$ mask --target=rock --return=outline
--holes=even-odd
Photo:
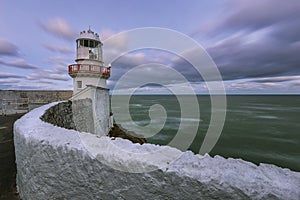
[[[125,139],[127,139],[133,142],[133,143],[137,143],[142,144],[147,142],[145,138],[143,136],[135,134],[134,132],[130,132],[126,130],[120,125],[114,124],[114,126],[110,131],[108,135],[110,137],[119,137]]]

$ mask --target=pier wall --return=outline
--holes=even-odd
[[[72,97],[73,92],[68,90],[13,90],[0,90],[0,114],[9,115],[19,113],[25,113],[41,105],[46,104],[57,101],[66,100]]]
[[[14,124],[14,136],[17,170],[17,183],[21,199],[149,199],[298,199],[300,195],[300,173],[266,164],[257,165],[238,159],[227,159],[217,156],[213,158],[208,155],[203,156],[195,155],[191,152],[182,152],[174,148],[148,144],[134,144],[127,140],[117,138],[113,139],[106,137],[98,137],[89,133],[80,132],[59,127],[43,122],[40,118],[46,110],[57,103],[52,103],[36,109],[26,114]],[[159,156],[151,156],[156,152],[160,152]],[[178,158],[170,162],[169,158],[174,158],[174,156]]]
[[[72,96],[73,92],[74,91],[68,90],[0,90],[0,98],[3,99],[11,100],[20,99],[27,99],[28,97],[29,103],[48,103],[56,101],[66,100],[68,99]]]

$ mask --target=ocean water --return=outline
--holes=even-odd
[[[211,156],[220,155],[225,157],[240,158],[257,164],[262,163],[269,163],[296,171],[300,171],[300,95],[229,95],[227,98],[226,120],[220,138],[210,153]],[[129,106],[130,116],[122,116],[125,118],[121,124],[130,126],[135,124],[141,126],[146,126],[150,123],[149,110],[152,105],[158,104],[164,107],[167,115],[166,122],[161,130],[156,135],[144,135],[149,143],[168,145],[177,133],[179,127],[188,138],[194,129],[195,125],[199,125],[198,130],[196,130],[194,139],[191,141],[188,149],[196,153],[198,153],[210,123],[211,111],[211,105],[210,96],[206,95],[198,95],[197,98],[200,109],[200,118],[182,117],[180,104],[176,96],[168,95],[135,95],[130,97],[130,102]],[[160,125],[161,120],[159,114],[151,123]],[[123,112],[121,108],[112,104],[115,112],[118,111]],[[185,102],[189,101],[190,96],[180,96]],[[140,132],[137,134],[144,134]]]

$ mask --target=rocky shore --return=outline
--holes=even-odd
[[[147,142],[145,138],[142,136],[136,134],[136,133],[125,130],[121,125],[114,124],[113,128],[110,131],[108,135],[110,137],[119,137],[125,139],[127,139],[135,143],[143,144]]]

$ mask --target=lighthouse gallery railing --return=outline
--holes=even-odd
[[[97,65],[79,64],[73,64],[68,66],[68,70],[69,74],[84,73],[93,73],[108,77],[110,76],[110,67],[107,67],[109,68],[103,66]]]

